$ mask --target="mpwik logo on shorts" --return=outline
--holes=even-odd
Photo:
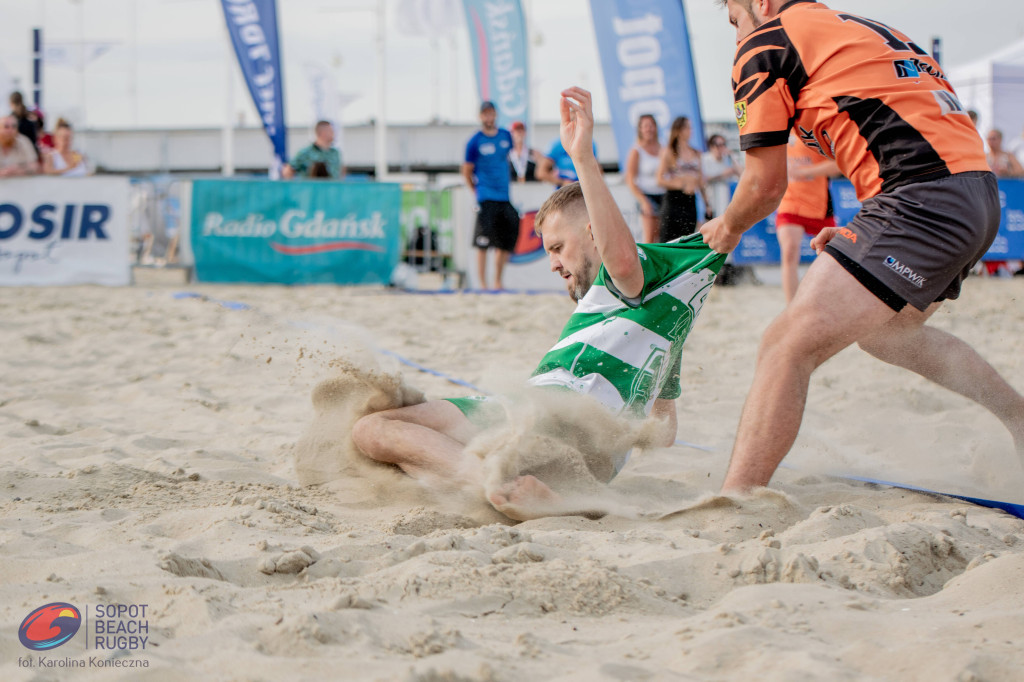
[[[891,256],[887,256],[884,262],[887,267],[892,270],[918,288],[922,288],[926,282],[926,278],[914,271],[913,269]]]

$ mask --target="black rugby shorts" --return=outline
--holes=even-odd
[[[1000,221],[1000,207],[996,177],[990,172],[963,172],[935,180],[906,185],[868,199],[853,220],[830,241],[825,250],[863,285],[894,310],[899,311],[908,303],[923,312],[932,302],[958,298],[962,282],[995,240]]]
[[[514,251],[518,239],[520,218],[518,213],[511,203],[506,201],[484,201],[479,204],[473,242],[475,247],[480,249],[495,248],[510,252]]]

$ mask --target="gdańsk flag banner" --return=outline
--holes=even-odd
[[[272,143],[275,157],[271,175],[275,175],[287,160],[286,130],[283,91],[283,74],[281,70],[276,7],[276,0],[221,0],[229,34],[245,80],[266,132]]]
[[[637,120],[644,114],[653,114],[664,140],[674,118],[681,115],[689,118],[694,132],[691,142],[697,149],[705,149],[704,132],[683,0],[590,0],[594,26],[608,97],[612,124],[618,149],[620,168],[625,168],[627,154],[635,142]]]
[[[497,110],[499,127],[508,128],[514,120],[529,121],[527,41],[525,20],[520,0],[463,0],[466,20],[469,32],[479,93],[481,101],[493,101]]]

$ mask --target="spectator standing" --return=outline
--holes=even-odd
[[[1008,152],[1012,154],[1024,168],[1024,130],[1022,130],[1021,134],[1008,144],[1006,148]]]
[[[38,174],[39,166],[37,152],[29,139],[18,132],[18,121],[13,115],[0,118],[0,178]]]
[[[783,289],[787,303],[792,301],[799,283],[799,266],[801,245],[805,233],[813,237],[826,227],[834,227],[833,206],[829,189],[829,177],[839,173],[836,163],[803,145],[794,135],[790,135],[787,152],[788,187],[780,203],[776,218],[776,233],[781,252],[781,276]]]
[[[84,156],[73,148],[73,132],[69,123],[62,118],[57,121],[53,137],[54,148],[44,155],[43,164],[43,172],[48,175],[57,175],[65,177],[83,177],[89,174]]]
[[[473,243],[478,252],[477,264],[480,287],[487,288],[486,263],[488,250],[494,250],[494,269],[493,290],[502,290],[503,271],[517,242],[519,230],[519,215],[509,200],[510,175],[508,170],[509,154],[512,148],[512,137],[509,131],[497,127],[497,113],[493,102],[485,101],[480,106],[481,129],[474,134],[467,143],[462,173],[468,187],[475,193],[478,209]]]
[[[701,163],[701,154],[689,144],[692,128],[688,118],[681,115],[672,122],[668,143],[662,151],[658,172],[658,184],[666,190],[660,217],[659,242],[664,243],[694,233],[697,225],[696,195],[698,191],[702,193],[705,205],[709,205]]]
[[[715,216],[721,215],[728,204],[731,196],[731,183],[741,175],[741,166],[728,148],[725,138],[719,134],[713,134],[707,139],[708,151],[702,155],[702,167],[705,177],[707,192],[710,202],[708,207]]]
[[[1024,168],[1014,155],[1003,149],[1003,133],[997,129],[993,129],[988,132],[986,139],[989,149],[986,159],[990,167],[998,178],[1018,178],[1024,175]]]
[[[334,126],[328,121],[322,120],[317,122],[314,130],[315,136],[314,142],[299,151],[290,164],[285,164],[282,168],[282,178],[291,179],[297,176],[302,177],[310,177],[310,170],[313,164],[319,162],[324,165],[330,178],[341,180],[345,175],[340,152],[333,144],[335,139]]]
[[[9,100],[11,111],[11,115],[15,117],[17,121],[18,132],[29,140],[35,148],[37,144],[38,128],[37,119],[33,113],[28,110],[24,103],[23,96],[20,92],[16,91],[10,94]]]
[[[1003,149],[1003,133],[997,129],[993,129],[987,133],[986,139],[989,149],[986,158],[990,167],[998,178],[1018,178],[1024,175],[1024,169],[1014,155]],[[1008,261],[1002,260],[985,260],[983,264],[988,275],[1007,275],[1014,274]]]
[[[636,141],[627,156],[625,178],[626,183],[632,193],[637,200],[642,222],[642,243],[657,243],[660,221],[659,217],[665,192],[658,182],[658,172],[662,146],[659,139],[657,123],[653,115],[645,114],[638,119]]]
[[[46,130],[44,115],[41,110],[35,109],[33,113],[36,119],[37,127],[36,147],[41,158],[51,151],[54,147],[53,135]]]
[[[526,143],[526,125],[520,121],[514,121],[510,128],[512,140],[512,149],[509,155],[509,162],[510,180],[516,182],[532,182],[537,180],[537,168],[543,164],[544,158],[538,151],[529,147]]]

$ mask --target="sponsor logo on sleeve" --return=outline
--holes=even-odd
[[[744,99],[735,103],[735,114],[738,127],[742,129],[748,123],[747,108],[747,100]]]

